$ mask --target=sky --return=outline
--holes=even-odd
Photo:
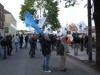
[[[64,26],[67,22],[68,24],[73,23],[79,23],[80,21],[84,21],[87,25],[87,8],[84,8],[85,4],[86,6],[87,0],[83,0],[85,1],[79,1],[79,5],[75,5],[75,7],[64,8],[64,2],[63,2],[59,5],[60,9],[59,15],[58,19],[59,17],[60,23]]]
[[[58,18],[62,26],[66,26],[67,22],[68,24],[72,23],[75,23],[76,24],[80,22],[80,21],[84,21],[87,25],[87,8],[84,8],[85,4],[86,6],[87,0],[80,1],[80,0],[79,1],[79,5],[77,5],[74,7],[64,8],[64,2],[61,2],[59,6],[59,10],[60,9]],[[17,29],[19,30],[23,29],[23,30],[27,29],[23,23],[19,18],[19,14],[21,6],[22,3],[23,5],[24,1],[25,0],[0,0],[0,3],[3,4],[4,8],[10,12],[11,12],[13,16],[14,16],[17,22]]]

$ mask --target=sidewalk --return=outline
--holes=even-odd
[[[85,47],[83,51],[82,52],[79,48],[78,53],[78,55],[74,55],[74,51],[69,45],[69,49],[70,53],[67,54],[73,57],[82,61],[88,61],[89,60],[89,56],[90,55],[86,54],[86,50]],[[92,58],[93,62],[96,62],[96,50],[94,49],[92,49]]]

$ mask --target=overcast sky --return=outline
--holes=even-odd
[[[84,8],[85,4],[86,6],[87,0],[83,0],[85,1],[79,1],[79,5],[77,5],[74,7],[64,8],[64,3],[60,4],[59,7],[60,5],[59,19],[62,25],[65,25],[67,23],[79,23],[81,21],[85,21],[83,22],[87,23],[87,8]]]
[[[62,26],[65,26],[67,22],[68,23],[79,23],[80,21],[84,21],[87,25],[87,8],[84,8],[85,4],[86,6],[87,0],[80,1],[80,0],[79,1],[79,5],[74,6],[76,7],[64,8],[64,2],[63,2],[58,6],[60,7],[59,16],[58,17],[60,22]],[[22,3],[23,5],[24,1],[25,0],[0,0],[0,4],[1,2],[3,4],[5,9],[12,13],[15,18],[17,21],[17,29],[26,29],[23,23],[20,21],[19,16],[20,8]]]

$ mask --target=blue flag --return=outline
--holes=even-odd
[[[43,36],[44,33],[38,26],[35,21],[31,15],[31,13],[27,11],[26,11],[24,15],[25,21],[27,27],[32,26],[36,31],[37,29],[37,32],[42,34]]]

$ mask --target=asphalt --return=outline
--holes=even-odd
[[[19,49],[18,53],[17,51],[16,53],[15,50],[13,50],[12,55],[12,56],[7,57],[7,60],[0,60],[0,75],[100,75],[100,74],[95,71],[95,70],[90,67],[86,67],[88,66],[84,64],[68,56],[67,55],[66,63],[67,71],[65,72],[61,72],[59,69],[60,60],[60,56],[58,56],[56,55],[56,51],[52,51],[50,61],[50,68],[52,72],[51,73],[47,73],[43,72],[41,66],[42,68],[42,63],[43,57],[41,51],[39,49],[40,48],[38,44],[38,48],[36,51],[36,54],[34,58],[30,58],[29,55],[29,47],[26,49],[22,48],[24,49]]]

